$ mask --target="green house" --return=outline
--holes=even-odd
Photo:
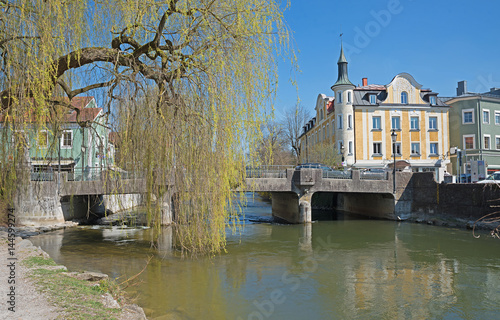
[[[467,84],[465,80],[458,83],[457,96],[446,99],[445,103],[451,106],[450,111],[450,146],[464,150],[463,160],[464,166],[467,166],[467,162],[475,160],[482,160],[486,162],[488,174],[500,170],[500,88],[492,88],[489,92],[483,93],[472,93],[467,91]],[[458,170],[457,163],[457,156],[452,157],[453,174],[457,174]],[[467,167],[463,167],[460,172],[467,172]]]
[[[37,173],[40,180],[45,176],[51,179],[50,175],[45,175],[58,171],[69,172],[68,178],[76,180],[88,179],[113,165],[114,159],[114,148],[109,142],[109,132],[108,119],[102,108],[97,107],[95,97],[74,97],[70,104],[79,111],[79,118],[77,110],[69,110],[63,116],[63,120],[60,130],[56,131],[49,123],[44,126],[26,125],[21,129],[16,130],[1,118],[2,142],[19,146],[17,139],[22,139],[25,153],[29,154],[29,162],[32,172],[32,180]],[[9,154],[13,148],[2,148],[4,158],[13,157]]]

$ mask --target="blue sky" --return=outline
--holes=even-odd
[[[408,72],[425,88],[429,88],[443,96],[455,96],[458,81],[467,80],[469,92],[486,92],[492,87],[500,87],[500,20],[498,16],[500,1],[430,0],[360,0],[355,1],[325,0],[291,0],[291,7],[285,11],[285,18],[293,35],[293,41],[297,54],[300,71],[296,76],[300,103],[312,113],[319,93],[331,95],[331,87],[337,78],[337,62],[340,50],[340,34],[342,29],[344,48],[349,64],[349,79],[356,85],[361,84],[362,78],[367,76],[369,84],[388,84],[397,73]],[[275,106],[277,118],[286,110],[293,108],[297,100],[297,91],[289,82],[291,67],[286,63],[279,63],[279,86]]]

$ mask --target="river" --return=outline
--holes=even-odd
[[[329,221],[319,221],[309,225],[284,225],[253,221],[271,219],[271,205],[256,196],[247,193],[248,203],[244,210],[244,229],[238,234],[228,233],[227,252],[216,257],[184,258],[172,249],[171,229],[166,229],[157,247],[151,245],[152,233],[150,229],[94,226],[82,227],[56,231],[30,238],[32,242],[50,254],[56,262],[67,266],[70,271],[94,271],[106,273],[120,282],[140,272],[144,267],[149,256],[154,256],[145,270],[127,290],[145,310],[149,319],[372,319],[430,318],[453,319],[498,319],[500,308],[500,241],[483,234],[478,240],[473,237],[471,231],[391,221],[344,219]]]

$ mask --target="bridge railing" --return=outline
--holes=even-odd
[[[286,178],[286,169],[292,169],[295,167],[291,165],[267,165],[269,166],[249,167],[246,168],[246,178]]]
[[[323,178],[326,179],[352,179],[352,171],[331,170],[330,170],[324,170],[323,173]]]
[[[111,177],[117,179],[138,179],[143,178],[143,174],[139,172],[133,171],[116,171],[110,170],[106,168],[96,167],[91,167],[87,168],[78,168],[71,171],[60,171],[67,174],[67,181],[97,181],[102,180],[107,178],[105,177]],[[58,171],[56,170],[50,171],[30,171],[30,181],[55,181],[57,177]]]
[[[389,173],[385,171],[383,172],[377,172],[363,171],[365,172],[360,172],[360,179],[363,180],[388,180],[388,175]]]

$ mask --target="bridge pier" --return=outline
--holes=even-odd
[[[295,224],[302,223],[310,223],[312,220],[311,195],[307,193],[299,198],[299,194],[292,192],[272,192],[272,214],[275,219],[289,223]]]

